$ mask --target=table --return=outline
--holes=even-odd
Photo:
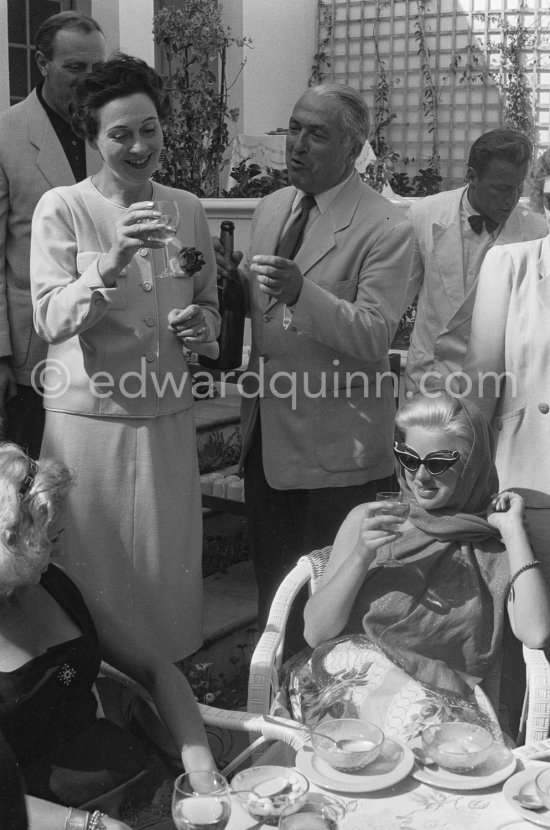
[[[418,782],[409,776],[401,782],[384,790],[363,795],[333,793],[311,784],[311,792],[323,792],[338,798],[350,805],[355,801],[356,808],[349,811],[341,823],[341,830],[470,830],[535,830],[535,825],[523,820],[515,810],[509,806],[501,791],[503,784],[485,790],[465,791],[446,791]],[[266,830],[266,826],[257,824],[234,798],[231,818],[226,830]],[[517,770],[543,765],[536,756],[529,761],[529,752],[522,748],[513,752],[519,760]],[[542,749],[540,754],[548,757],[549,747],[547,742],[540,742]]]

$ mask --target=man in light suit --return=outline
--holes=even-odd
[[[299,99],[290,118],[285,154],[291,185],[264,198],[254,214],[250,247],[242,266],[248,291],[252,330],[252,347],[248,371],[243,379],[242,425],[245,490],[249,531],[259,590],[259,623],[263,626],[275,589],[300,555],[333,542],[340,524],[353,506],[375,499],[378,489],[389,489],[393,468],[392,451],[395,405],[387,353],[403,309],[413,250],[413,230],[404,213],[361,181],[353,166],[369,132],[368,110],[360,93],[341,84],[325,84],[308,89]],[[286,244],[301,221],[303,196],[307,194],[306,223],[293,249]],[[296,629],[303,629],[303,620],[296,623]]]
[[[469,154],[466,186],[420,199],[410,210],[409,215],[414,226],[416,238],[414,264],[407,297],[409,305],[418,294],[417,314],[406,364],[405,388],[408,395],[447,383],[453,389],[458,389],[469,337],[479,271],[485,255],[492,246],[535,239],[546,236],[547,230],[545,218],[518,204],[532,153],[530,141],[520,132],[507,129],[496,129],[482,135],[472,146]]]
[[[3,428],[3,439],[15,441],[37,458],[40,451],[44,419],[40,390],[41,368],[48,348],[33,329],[29,270],[31,222],[35,206],[44,192],[56,186],[73,184],[100,168],[99,154],[85,148],[84,142],[73,133],[69,124],[73,82],[105,60],[105,41],[99,25],[92,18],[77,12],[64,12],[46,19],[36,34],[36,60],[43,79],[25,100],[0,114],[0,416]]]

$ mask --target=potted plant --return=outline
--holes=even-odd
[[[161,183],[191,191],[200,197],[219,196],[219,175],[224,163],[224,155],[229,143],[228,121],[237,121],[239,110],[229,108],[228,95],[230,87],[226,77],[226,52],[232,46],[241,47],[250,43],[249,39],[233,37],[229,28],[224,27],[221,17],[221,10],[216,0],[179,0],[178,8],[172,5],[158,11],[153,18],[153,32],[156,44],[160,47],[167,88],[170,92],[171,112],[165,126],[164,152],[155,178]]]

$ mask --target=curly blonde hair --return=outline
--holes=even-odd
[[[16,570],[22,570],[35,558],[43,555],[52,546],[47,533],[73,481],[73,475],[64,464],[53,460],[42,460],[34,463],[18,445],[3,442],[0,446],[0,558],[15,557]],[[11,593],[12,585],[0,576],[0,596]]]

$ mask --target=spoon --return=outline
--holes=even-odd
[[[545,807],[544,805],[536,793],[535,789],[534,780],[532,780],[525,783],[520,789],[515,798],[522,807],[529,810],[539,810]]]
[[[410,747],[417,761],[419,761],[422,765],[427,766],[433,766],[437,765],[437,762],[425,754],[424,750],[419,747]]]

